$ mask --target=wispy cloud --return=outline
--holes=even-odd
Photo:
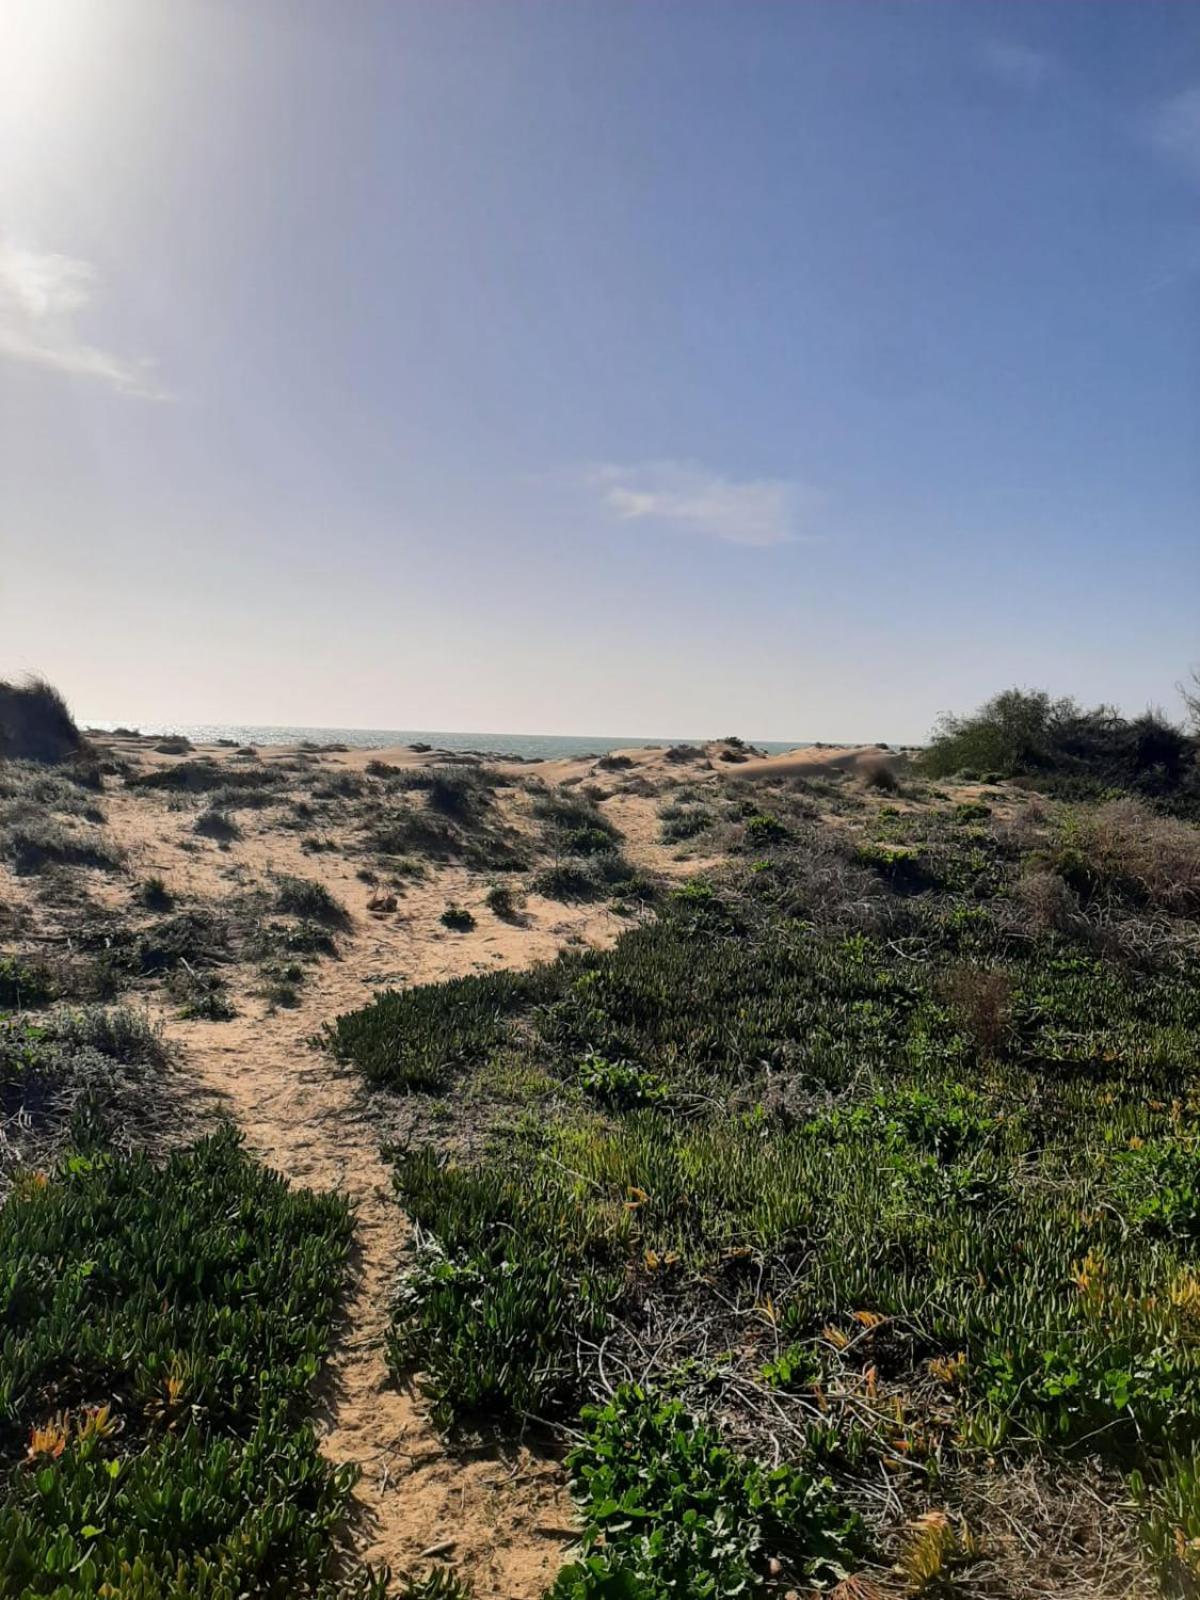
[[[1147,130],[1150,142],[1162,155],[1192,177],[1200,180],[1200,83],[1171,97],[1158,106],[1148,119]]]
[[[123,394],[154,398],[166,397],[149,359],[132,360],[85,341],[75,330],[75,314],[91,303],[96,272],[88,262],[52,252],[39,252],[0,238],[0,356],[28,364],[101,381]]]
[[[587,484],[598,491],[606,508],[623,522],[645,521],[670,526],[682,531],[745,546],[768,547],[810,536],[798,528],[803,512],[818,503],[820,498],[813,490],[786,479],[732,479],[691,462],[660,460],[631,465],[604,464],[587,470]]]
[[[1054,76],[1056,69],[1055,58],[1050,54],[1016,42],[994,38],[984,41],[980,56],[981,64],[996,80],[1008,87],[1029,94],[1043,88]]]

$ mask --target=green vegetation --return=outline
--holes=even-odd
[[[343,1015],[325,1029],[325,1040],[335,1055],[358,1066],[373,1084],[400,1089],[444,1090],[458,1069],[482,1064],[506,1036],[506,1017],[524,1004],[530,992],[530,981],[525,975],[501,972],[385,993],[361,1011]]]
[[[1113,791],[1132,792],[1186,814],[1200,815],[1200,743],[1154,711],[1130,720],[1105,705],[1086,711],[1070,698],[1052,699],[1046,692],[1010,689],[995,696],[971,716],[944,716],[919,765],[926,774],[937,779],[960,773],[1030,779],[1049,791],[1073,797],[1099,798]]]
[[[295,1192],[247,1159],[226,1132],[158,1164],[93,1148],[73,1153],[52,1175],[26,1178],[0,1213],[0,1308],[4,1329],[0,1375],[0,1459],[4,1476],[0,1514],[0,1596],[102,1595],[239,1597],[296,1594],[324,1597],[381,1595],[383,1586],[368,1573],[339,1578],[336,1543],[354,1474],[323,1461],[307,1419],[312,1387],[328,1348],[352,1229],[348,1209],[339,1198]]]
[[[1177,1568],[1197,1525],[1193,1451],[1200,1448],[1200,958],[1192,925],[1200,830],[1127,800],[1091,808],[1001,801],[873,811],[837,834],[807,819],[801,802],[768,792],[750,816],[758,855],[736,854],[719,877],[688,882],[608,951],[567,952],[543,968],[403,991],[335,1024],[330,1042],[380,1085],[445,1092],[478,1077],[539,1097],[536,1117],[516,1099],[490,1144],[456,1160],[427,1146],[395,1152],[396,1185],[420,1241],[399,1298],[389,1350],[397,1374],[418,1373],[442,1427],[516,1429],[529,1419],[566,1418],[622,1380],[576,1457],[575,1483],[592,1536],[555,1594],[715,1593],[711,1538],[729,1555],[728,1580],[755,1594],[767,1580],[801,1586],[850,1563],[856,1515],[876,1561],[895,1560],[930,1592],[975,1559],[990,1473],[1024,1461],[1066,1483],[1090,1460],[1110,1503],[1111,1537],[1129,1542],[1126,1479],[1144,1497],[1149,1557]],[[789,1535],[756,1519],[766,1493],[748,1462],[781,1448]],[[919,1529],[900,1548],[875,1526],[869,1486],[883,1473]],[[692,1439],[730,1509],[718,1529],[691,1464]],[[648,1381],[646,1351],[669,1345]]]
[[[678,1596],[717,1596],[760,1591],[770,1573],[769,1562],[786,1553],[791,1571],[808,1579],[839,1578],[860,1535],[857,1519],[838,1508],[829,1478],[815,1479],[787,1464],[770,1471],[730,1450],[712,1430],[687,1413],[680,1402],[656,1398],[628,1384],[606,1406],[585,1408],[586,1440],[568,1459],[572,1488],[586,1518],[582,1558],[563,1569],[550,1593],[551,1600],[597,1600],[600,1596],[633,1594],[655,1600]]]
[[[440,917],[442,924],[453,931],[460,932],[470,932],[476,925],[476,920],[474,916],[468,909],[453,903],[445,908]]]

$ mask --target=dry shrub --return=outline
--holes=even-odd
[[[892,765],[883,759],[875,759],[863,763],[860,770],[862,783],[865,788],[887,793],[897,793],[900,787],[899,779]]]
[[[1064,829],[1057,862],[1066,880],[1088,895],[1108,895],[1178,915],[1193,915],[1200,911],[1200,829],[1194,824],[1154,813],[1147,805],[1133,798],[1122,798],[1071,818]]]
[[[1019,810],[1006,819],[996,821],[993,827],[993,835],[1000,847],[1013,855],[1022,855],[1047,846],[1050,836],[1049,813],[1044,802],[1035,795]]]
[[[1014,897],[1022,909],[1026,925],[1036,933],[1065,932],[1079,925],[1080,915],[1078,903],[1070,888],[1059,874],[1049,869],[1038,869],[1025,873],[1014,886]]]
[[[995,1056],[1007,1038],[1011,1021],[1013,984],[1008,975],[1002,972],[960,966],[949,972],[942,981],[942,995],[963,1032],[984,1056]]]

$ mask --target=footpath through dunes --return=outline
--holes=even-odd
[[[558,1461],[530,1445],[460,1450],[442,1440],[424,1415],[421,1395],[399,1390],[387,1372],[384,1343],[392,1295],[409,1233],[380,1150],[390,1128],[357,1076],[313,1044],[324,1023],[367,1004],[383,987],[436,981],[552,958],[567,941],[607,945],[629,924],[603,905],[558,903],[530,893],[519,919],[504,922],[483,909],[488,875],[455,862],[427,863],[426,874],[405,887],[397,909],[378,917],[368,908],[376,889],[356,876],[353,859],[339,850],[311,851],[268,810],[238,811],[238,835],[222,847],[195,844],[193,808],[174,807],[156,793],[114,785],[106,792],[107,830],[124,853],[125,880],[159,877],[195,903],[216,906],[290,876],[318,884],[350,912],[336,936],[337,958],[314,963],[285,1005],[269,1008],[261,994],[261,972],[250,962],[221,967],[224,989],[236,1015],[224,1020],[186,1020],[164,994],[152,1002],[166,1035],[181,1053],[182,1067],[217,1114],[232,1117],[254,1153],[298,1186],[334,1191],[354,1201],[357,1221],[354,1275],[340,1337],[324,1383],[320,1444],[330,1459],[360,1466],[354,1545],[363,1559],[404,1576],[447,1558],[481,1600],[533,1600],[552,1583],[571,1539],[574,1513]],[[419,765],[410,752],[324,754],[318,770],[329,774],[386,757]],[[448,901],[474,907],[480,924],[464,938],[440,921]],[[650,852],[654,803],[633,797],[628,818]],[[177,761],[137,748],[140,770],[169,770]],[[97,885],[97,894],[115,905],[129,893],[125,884]],[[226,767],[228,752],[206,752]]]
[[[330,1460],[357,1463],[362,1471],[355,1495],[361,1514],[352,1535],[361,1557],[402,1574],[430,1565],[430,1552],[451,1557],[457,1570],[472,1581],[477,1595],[530,1600],[547,1589],[562,1561],[574,1514],[556,1463],[523,1446],[461,1454],[444,1444],[424,1417],[419,1397],[397,1389],[387,1373],[383,1343],[395,1277],[406,1241],[406,1222],[391,1193],[390,1174],[379,1153],[381,1131],[354,1079],[308,1041],[319,1023],[343,1008],[359,953],[357,939],[345,940],[342,966],[322,969],[300,1009],[223,1024],[167,1021],[167,1031],[184,1052],[185,1064],[243,1130],[251,1150],[298,1185],[335,1191],[353,1200],[357,1212],[354,1275],[342,1330],[324,1387],[321,1446]]]
[[[185,1070],[218,1114],[233,1118],[252,1152],[300,1187],[334,1191],[354,1201],[356,1216],[354,1274],[340,1337],[323,1386],[320,1446],[331,1460],[359,1465],[354,1546],[363,1559],[403,1576],[448,1558],[480,1600],[533,1600],[551,1585],[571,1541],[575,1514],[558,1461],[527,1444],[463,1451],[445,1443],[427,1419],[420,1394],[398,1389],[387,1369],[385,1342],[391,1299],[409,1235],[380,1149],[390,1130],[358,1077],[313,1043],[325,1023],[368,1003],[383,986],[431,982],[553,958],[566,943],[610,945],[629,922],[602,904],[565,904],[528,893],[520,919],[503,923],[482,910],[488,875],[455,862],[426,863],[426,875],[406,886],[395,914],[372,915],[373,886],[361,880],[343,850],[305,850],[304,837],[281,826],[278,810],[236,810],[237,836],[197,847],[194,810],[155,792],[113,785],[106,792],[107,830],[124,853],[125,880],[157,876],[199,903],[212,905],[291,876],[319,884],[351,914],[337,936],[338,958],[313,965],[287,1006],[267,1007],[258,988],[262,975],[249,964],[223,969],[235,1016],[222,1020],[187,1020],[160,994],[154,1004],[166,1036],[179,1048]],[[605,808],[633,865],[646,872],[686,877],[704,863],[699,852],[678,860],[660,836],[659,793],[684,781],[710,784],[741,767],[720,762],[724,744],[690,750],[631,749],[601,764],[585,758],[505,768],[519,777],[523,770],[562,794],[585,782],[605,789]],[[314,771],[360,774],[373,762],[403,769],[440,764],[438,751],[325,751],[313,760]],[[166,772],[189,758],[136,741],[111,740],[145,772]],[[465,939],[445,929],[440,917],[448,901],[473,908],[481,922]],[[298,751],[261,751],[266,768],[296,761]],[[238,767],[228,750],[194,752],[232,772]],[[127,891],[116,882],[97,891],[115,905]],[[508,803],[508,821],[520,825],[520,805]]]

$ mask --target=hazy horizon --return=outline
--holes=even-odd
[[[1106,4],[895,3],[578,0],[578,4],[283,0],[10,0],[0,27],[0,673],[43,672],[82,715],[129,722],[521,731],[662,728],[771,739],[923,741],[941,710],[965,710],[1013,683],[1121,707],[1179,709],[1174,686],[1200,657],[1200,17],[1166,0]]]

